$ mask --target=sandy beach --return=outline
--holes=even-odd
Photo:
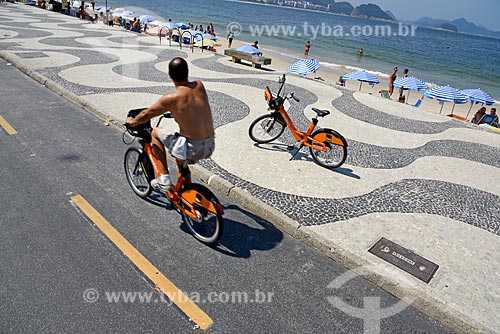
[[[270,45],[260,45],[260,49],[266,57],[272,58],[272,64],[267,68],[271,68],[280,73],[286,73],[288,66],[299,59],[314,59],[314,52],[313,47],[309,56],[305,56],[297,52],[296,58],[285,56]],[[428,112],[440,114],[441,105],[438,101],[431,99],[423,98],[423,92],[413,91],[404,91],[407,98],[406,104],[410,106],[415,105],[420,98],[422,102],[419,107],[415,107],[415,112]],[[374,96],[379,96],[382,100],[379,91],[389,89],[389,82],[388,78],[380,77],[380,84],[372,86],[366,83],[362,83],[360,91],[360,83],[357,81],[347,81],[345,88]],[[330,85],[335,85],[340,76],[347,74],[352,71],[340,67],[335,69],[327,66],[322,66],[316,74],[309,74],[306,78],[313,79],[319,77],[324,80],[317,80]],[[470,103],[461,105],[457,104],[453,107],[453,103],[445,103],[442,110],[441,114],[446,115],[451,114],[453,109],[453,114],[465,118],[469,111]],[[222,55],[227,47],[227,40],[219,35],[219,42],[223,46],[216,49],[216,53]],[[249,43],[234,39],[233,41],[232,48],[237,48],[243,45],[248,45]],[[473,117],[475,113],[482,105],[474,105],[471,110],[468,116],[469,121]],[[397,104],[399,90],[395,88],[392,98],[393,102]],[[400,68],[397,74],[401,75],[404,69]]]

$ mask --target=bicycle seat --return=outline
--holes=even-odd
[[[324,117],[330,114],[330,111],[326,110],[321,110],[316,108],[312,108],[313,111],[316,112],[318,117]]]

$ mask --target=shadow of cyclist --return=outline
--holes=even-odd
[[[283,232],[276,228],[269,222],[235,205],[229,205],[224,207],[225,214],[224,219],[224,230],[221,239],[217,244],[212,246],[213,249],[227,256],[242,258],[250,258],[252,250],[258,250],[263,251],[272,249],[278,245],[283,239]],[[239,221],[227,218],[229,211],[236,211],[248,217]],[[244,221],[251,221],[260,225],[260,228],[250,226]],[[185,224],[181,224],[181,230],[189,234],[191,234]],[[231,216],[238,216],[238,214],[231,214]]]

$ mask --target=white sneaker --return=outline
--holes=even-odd
[[[172,183],[164,184],[160,183],[159,179],[157,178],[156,178],[151,181],[151,186],[155,189],[156,189],[165,193],[169,192],[173,187]]]

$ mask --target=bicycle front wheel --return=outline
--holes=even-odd
[[[267,114],[259,117],[253,121],[249,128],[249,135],[252,140],[256,142],[261,144],[270,142],[277,139],[283,134],[285,127],[284,123],[276,117],[271,114]]]
[[[327,150],[325,152],[318,150],[319,146],[310,147],[310,153],[316,163],[323,167],[331,169],[340,167],[345,161],[347,157],[347,142],[340,134],[333,130],[329,129],[320,129],[312,134],[312,138],[316,141],[324,144]]]
[[[186,204],[181,213],[183,219],[191,233],[195,238],[205,244],[210,245],[215,244],[221,237],[223,230],[222,206],[214,194],[207,188],[200,184],[193,183],[185,186],[183,190],[179,194],[181,201],[193,207],[191,211]],[[191,217],[188,213],[183,210],[189,211],[190,214],[196,215],[196,218]]]
[[[124,159],[124,165],[126,177],[129,184],[133,191],[141,198],[147,198],[153,190],[150,181],[154,176],[154,172],[148,157],[137,148],[132,147],[126,151]]]

